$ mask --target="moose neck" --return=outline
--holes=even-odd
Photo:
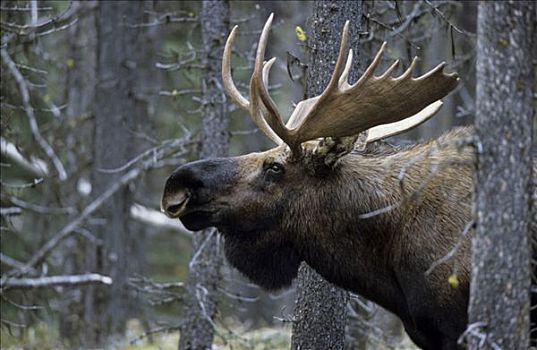
[[[319,188],[301,201],[315,207],[308,211],[303,211],[300,227],[294,226],[298,232],[296,242],[303,259],[326,279],[333,283],[363,296],[400,315],[406,313],[406,305],[396,270],[401,263],[410,266],[420,266],[420,262],[412,261],[415,254],[408,254],[406,238],[412,235],[419,235],[419,224],[412,222],[413,213],[420,211],[422,217],[434,217],[434,212],[438,209],[433,205],[420,205],[420,200],[428,202],[427,193],[417,199],[411,199],[414,194],[422,192],[422,187],[431,171],[432,158],[427,155],[426,145],[419,145],[402,151],[378,156],[352,154],[340,159],[338,175],[325,179],[326,186]],[[433,183],[429,186],[447,186]],[[425,246],[428,252],[433,248]],[[404,179],[400,180],[403,171]]]

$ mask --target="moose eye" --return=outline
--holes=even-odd
[[[278,163],[271,163],[266,166],[265,171],[265,179],[269,181],[276,181],[280,179],[283,175],[284,171],[284,168],[282,164]]]
[[[271,172],[278,173],[283,172],[283,165],[282,165],[278,163],[273,163],[269,166],[268,170],[273,171]]]

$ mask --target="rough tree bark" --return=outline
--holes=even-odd
[[[347,319],[347,313],[348,293],[326,281],[306,264],[302,263],[298,274],[297,295],[292,332],[292,349],[343,349],[345,345],[345,327]],[[346,20],[350,20],[350,28],[349,43],[354,52],[355,62],[359,61],[359,34],[361,30],[362,12],[362,1],[315,1],[313,7],[313,15],[311,21],[311,29],[308,34],[309,61],[307,73],[306,96],[310,97],[322,93],[329,81],[333,71],[338,54],[342,29]],[[359,73],[355,66],[351,71],[351,82],[358,78]]]
[[[136,25],[142,23],[143,13],[143,3],[126,1],[107,1],[99,3],[97,19],[98,48],[97,71],[97,85],[94,106],[95,127],[94,158],[92,180],[94,195],[99,195],[122,176],[123,172],[106,172],[102,169],[117,169],[133,158],[133,144],[134,116],[136,112],[136,105],[134,88],[136,84],[137,64],[136,60],[138,28]],[[134,306],[127,283],[132,272],[132,267],[127,260],[134,244],[134,237],[129,234],[129,209],[132,203],[132,195],[126,186],[113,196],[100,208],[98,215],[102,222],[94,230],[102,240],[102,247],[94,253],[89,270],[98,271],[113,278],[113,286],[106,288],[95,288],[95,294],[86,296],[86,323],[94,326],[87,330],[90,338],[96,346],[113,346],[113,337],[118,337],[123,333],[130,308]]]
[[[229,29],[229,3],[225,1],[203,1],[201,15],[203,50],[202,62],[205,68],[202,81],[203,121],[203,132],[200,156],[202,158],[225,156],[228,149],[229,139],[228,126],[229,122],[227,103],[222,91],[221,70],[221,60],[225,43]],[[189,277],[186,286],[187,290],[180,336],[179,349],[211,349],[214,333],[214,317],[216,313],[217,289],[220,279],[220,268],[223,257],[219,250],[217,230],[213,228],[197,233],[193,237],[193,257],[190,263]]]
[[[535,38],[535,3],[519,1],[500,2],[483,2],[479,4],[478,23],[476,111],[477,153],[476,193],[475,204],[477,229],[473,245],[473,265],[467,336],[470,349],[524,349],[528,348],[529,320],[530,256],[529,234],[532,163],[531,159],[534,77],[532,62],[532,42]]]

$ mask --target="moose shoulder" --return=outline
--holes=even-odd
[[[285,126],[266,88],[269,71],[274,59],[264,63],[264,53],[272,18],[272,14],[262,32],[250,87],[250,100],[242,96],[231,79],[230,56],[236,28],[231,33],[224,52],[222,72],[225,90],[235,103],[249,112],[257,125],[278,146],[268,151],[236,157],[203,160],[183,165],[171,174],[166,183],[161,205],[167,216],[178,218],[192,231],[215,225],[225,237],[225,252],[229,262],[262,287],[272,290],[288,286],[296,275],[300,261],[305,261],[328,280],[346,289],[362,295],[397,314],[414,342],[423,349],[456,349],[458,338],[466,326],[470,271],[470,240],[464,238],[470,227],[473,167],[472,132],[469,128],[456,129],[433,141],[401,148],[355,150],[359,134],[367,133],[367,143],[407,130],[431,117],[442,103],[438,101],[456,87],[457,75],[443,73],[441,65],[417,79],[411,76],[416,60],[402,76],[393,79],[390,75],[395,64],[379,77],[373,75],[382,55],[385,44],[359,81],[351,85],[347,80],[353,53],[347,50],[348,23],[343,30],[340,52],[331,81],[322,95],[300,102]],[[445,263],[436,264],[456,246],[458,253]],[[453,288],[447,280],[455,270],[459,284]]]

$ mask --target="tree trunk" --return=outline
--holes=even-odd
[[[227,152],[229,140],[228,126],[229,122],[227,105],[222,91],[221,70],[221,60],[225,43],[229,29],[229,3],[225,1],[203,1],[201,17],[203,48],[203,64],[205,68],[202,81],[203,121],[203,133],[201,147],[201,158],[224,156]],[[220,268],[223,258],[217,241],[219,238],[216,229],[210,229],[196,233],[193,237],[193,257],[190,263],[190,272],[186,286],[187,290],[180,336],[179,349],[211,349],[214,333],[214,317],[216,313],[217,291],[220,280]]]
[[[91,161],[92,154],[93,132],[89,116],[92,111],[96,84],[97,40],[95,11],[98,4],[94,1],[74,1],[72,5],[80,15],[78,22],[69,29],[66,87],[66,96],[67,106],[65,112],[70,124],[77,125],[71,128],[65,140],[67,155],[66,167],[69,174],[74,174],[68,179],[69,184],[61,187],[62,195],[72,207],[80,207],[84,205],[84,200],[77,191],[73,191],[77,186],[77,182],[84,180],[89,181],[89,170],[81,165]],[[66,304],[59,321],[59,328],[62,339],[76,349],[83,345],[88,325],[83,322],[84,318],[83,298],[86,292],[85,288],[74,288],[64,291]],[[62,251],[64,258],[64,274],[75,274],[83,272],[96,272],[94,271],[85,271],[84,253],[89,249],[96,250],[95,244],[86,240],[69,237],[64,244],[67,248]]]
[[[478,22],[476,117],[477,147],[477,175],[475,204],[477,229],[473,245],[473,263],[469,317],[468,340],[470,349],[524,349],[528,347],[529,322],[530,254],[529,234],[532,163],[531,159],[534,75],[532,64],[532,42],[535,37],[535,2],[510,1],[506,2],[483,2],[479,3]]]
[[[292,334],[292,349],[343,349],[345,342],[345,327],[347,319],[347,305],[349,297],[347,292],[327,282],[304,262],[300,267],[298,273],[297,296]],[[355,55],[355,62],[359,61],[360,53],[358,42],[362,18],[362,1],[316,1],[314,5],[311,29],[308,33],[309,63],[307,73],[306,96],[311,97],[320,94],[327,86],[333,71],[339,51],[340,40],[343,27],[346,20],[350,20],[349,44]],[[360,72],[354,67],[351,71],[350,80],[355,81],[358,77]]]
[[[135,126],[133,117],[136,112],[135,91],[137,71],[136,54],[137,50],[136,43],[139,30],[136,26],[142,22],[143,14],[143,2],[107,1],[99,3],[97,20],[98,38],[97,88],[94,105],[95,129],[93,184],[93,193],[97,196],[117,181],[124,172],[103,172],[103,169],[117,169],[133,158],[133,131]],[[107,288],[95,288],[95,295],[90,295],[86,300],[87,313],[87,323],[94,326],[87,331],[96,346],[113,346],[113,337],[118,337],[123,333],[129,312],[133,305],[127,283],[133,269],[128,260],[135,238],[129,234],[129,210],[132,203],[132,195],[128,188],[122,188],[101,207],[97,216],[101,222],[95,229],[104,244],[93,256],[93,265],[88,270],[99,271],[113,279],[113,285]]]

